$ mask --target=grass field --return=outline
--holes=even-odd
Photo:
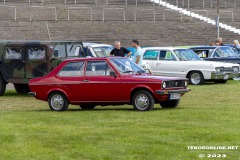
[[[187,146],[238,146],[240,143],[240,82],[234,81],[230,81],[226,84],[209,84],[201,86],[189,86],[193,90],[183,97],[179,107],[175,109],[161,109],[159,105],[155,105],[155,110],[148,112],[137,112],[133,110],[132,106],[104,107],[105,108],[98,107],[94,110],[90,111],[83,111],[77,106],[70,106],[68,111],[64,112],[54,112],[50,111],[46,102],[37,101],[32,97],[18,95],[13,91],[8,91],[4,97],[0,97],[0,159],[37,159],[41,160],[54,159],[87,159],[99,160],[122,159],[126,160],[130,159],[135,160],[141,159],[146,160],[184,160],[205,159],[197,156],[201,154],[226,154],[227,158],[217,158],[220,159],[240,159],[240,150],[188,150]],[[204,158],[207,159],[217,159],[215,158]]]

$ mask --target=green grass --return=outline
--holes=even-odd
[[[17,95],[14,91],[7,91],[6,95],[0,98],[0,159],[37,159],[41,160],[52,159],[87,159],[99,160],[122,159],[126,160],[130,159],[135,160],[141,159],[146,160],[191,160],[198,159],[198,155],[203,153],[206,154],[222,153],[227,154],[227,158],[221,159],[240,159],[239,150],[232,151],[222,150],[202,150],[192,151],[187,149],[187,146],[204,146],[208,145],[215,146],[240,146],[240,82],[234,81],[230,81],[226,84],[209,84],[201,86],[189,86],[193,90],[183,97],[179,107],[175,109],[161,109],[159,105],[155,105],[155,110],[148,112],[137,112],[133,110],[132,106],[102,107],[98,107],[94,110],[90,111],[83,111],[77,106],[70,106],[68,111],[64,112],[54,112],[50,111],[46,102],[38,101],[31,97],[21,95]]]

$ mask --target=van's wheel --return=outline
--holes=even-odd
[[[194,85],[200,85],[204,84],[204,78],[202,73],[198,71],[194,71],[190,73],[188,78],[189,78],[190,83]]]
[[[69,104],[68,100],[64,94],[57,92],[52,93],[49,97],[49,101],[48,99],[49,106],[52,111],[66,111],[68,108]]]
[[[176,108],[179,104],[180,100],[170,100],[166,101],[162,101],[160,102],[160,106],[163,108]]]
[[[152,94],[145,90],[142,90],[138,91],[133,95],[132,100],[133,106],[135,110],[140,111],[148,111],[153,109],[155,103],[154,96],[153,98]]]
[[[28,84],[14,84],[14,87],[17,93],[24,94],[28,94],[26,93],[30,92],[30,88],[29,88]]]
[[[6,83],[0,74],[0,96],[1,96],[5,93],[6,87]]]
[[[81,104],[80,107],[84,110],[90,110],[95,108],[96,106],[92,104]]]

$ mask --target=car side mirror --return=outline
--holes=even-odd
[[[117,75],[115,71],[110,71],[110,76],[117,77]]]

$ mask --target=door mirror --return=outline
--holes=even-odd
[[[114,71],[110,71],[110,76],[117,77],[117,75]]]

